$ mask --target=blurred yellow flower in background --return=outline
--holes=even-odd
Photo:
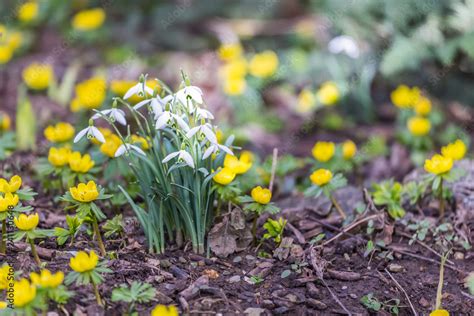
[[[0,213],[3,212],[9,211],[12,208],[16,206],[19,202],[19,197],[17,194],[7,193],[2,197],[0,194]]]
[[[235,178],[236,177],[236,173],[232,170],[229,168],[227,168],[223,167],[225,168],[220,168],[216,174],[214,175],[213,180],[217,183],[223,185],[227,185],[231,183]]]
[[[224,80],[235,79],[240,79],[246,76],[247,72],[247,61],[243,58],[238,58],[233,60],[220,67],[220,71],[221,75],[226,79]]]
[[[355,155],[357,152],[357,148],[356,144],[352,141],[350,140],[348,140],[344,142],[342,146],[343,158],[347,160],[352,159]]]
[[[75,112],[81,109],[97,109],[102,105],[105,100],[106,96],[106,82],[104,78],[100,76],[96,76],[86,80],[76,85],[75,90],[76,94],[76,98],[72,101],[71,106],[71,110]]]
[[[61,167],[67,165],[69,162],[69,156],[71,153],[71,149],[67,147],[58,148],[52,147],[49,150],[48,156],[48,160],[50,164],[56,167]]]
[[[72,25],[74,29],[81,31],[88,31],[95,30],[102,26],[105,20],[106,16],[105,11],[99,7],[94,9],[84,10],[79,12],[73,17],[72,21]]]
[[[331,181],[333,176],[331,171],[326,169],[319,169],[315,171],[310,175],[310,179],[312,183],[321,187],[327,184]]]
[[[83,183],[78,183],[80,184],[76,187],[71,187],[69,191],[70,191],[71,195],[76,201],[88,203],[89,202],[96,200],[99,195],[99,193],[97,189],[97,187],[94,181],[89,181],[87,184]]]
[[[71,170],[80,173],[87,173],[95,164],[95,163],[91,158],[89,154],[86,154],[82,156],[80,152],[74,152],[69,155],[68,163]]]
[[[115,158],[115,154],[122,143],[121,139],[117,136],[117,135],[113,134],[105,137],[106,142],[105,143],[101,143],[100,148],[100,150],[102,153],[110,158]]]
[[[421,95],[420,88],[416,87],[411,88],[406,85],[399,85],[391,94],[391,100],[394,105],[400,108],[410,108],[414,106],[418,101]]]
[[[0,112],[0,131],[5,131],[10,129],[11,125],[11,120],[9,115],[5,113]]]
[[[448,172],[452,169],[453,165],[453,161],[452,158],[441,156],[443,155],[436,154],[430,159],[425,160],[424,167],[425,171],[437,175],[443,174]]]
[[[272,194],[270,190],[266,188],[262,188],[261,186],[257,186],[251,190],[251,196],[255,202],[264,205],[268,204],[271,200]]]
[[[18,216],[19,217],[14,217],[14,222],[18,229],[22,230],[23,231],[29,231],[35,229],[39,223],[39,217],[38,213],[27,215],[23,213]]]
[[[451,143],[443,147],[442,146],[441,152],[444,157],[447,157],[452,159],[456,161],[457,160],[461,160],[465,155],[467,151],[467,147],[464,143],[464,142],[459,139],[452,143]]]
[[[423,136],[427,135],[430,131],[431,127],[431,124],[429,120],[425,118],[421,117],[411,117],[407,122],[407,127],[411,134],[415,136]]]
[[[278,57],[276,53],[272,51],[268,50],[254,55],[250,61],[249,66],[248,65],[250,74],[256,77],[265,78],[269,77],[276,73],[279,63]]]
[[[228,95],[239,95],[243,94],[246,89],[247,85],[246,80],[243,78],[229,78],[224,81],[224,92]]]
[[[47,88],[51,85],[54,80],[54,72],[52,66],[48,64],[43,64],[35,62],[26,67],[22,72],[22,76],[25,83],[30,89],[37,90],[43,90]]]
[[[328,161],[334,156],[335,152],[335,144],[332,142],[325,142],[321,141],[316,143],[315,144],[312,149],[312,153],[314,158],[320,162],[326,162]]]
[[[114,94],[118,96],[123,97],[130,88],[136,85],[136,81],[132,80],[112,80],[110,83],[110,89]],[[150,89],[156,90],[159,94],[161,91],[161,86],[157,80],[146,80],[146,86],[152,88]],[[144,97],[140,97],[136,93],[126,100],[133,104],[144,100]]]
[[[74,127],[70,124],[66,122],[60,122],[55,125],[51,125],[47,127],[44,131],[45,138],[49,141],[55,143],[65,142],[71,139],[74,135],[75,131]]]
[[[151,312],[151,316],[179,316],[178,309],[173,305],[165,306],[167,305],[161,305],[162,304],[155,306],[155,307]]]
[[[306,88],[302,90],[298,96],[297,111],[301,113],[305,113],[308,112],[312,109],[313,109],[316,104],[316,98],[315,94],[312,93],[310,89]]]
[[[337,86],[334,82],[330,81],[323,83],[316,93],[316,97],[319,102],[324,105],[329,106],[333,105],[338,102],[338,101],[340,97],[340,92]]]
[[[18,19],[22,22],[28,23],[36,19],[38,15],[39,11],[39,4],[35,1],[28,1],[21,5],[18,10]]]
[[[60,285],[61,285],[64,279],[64,273],[61,271],[59,271],[54,274],[52,274],[49,270],[45,269],[44,269],[42,270],[41,270],[40,274],[33,272],[30,274],[30,278],[33,284],[37,286],[39,286],[43,288],[56,288]]]
[[[3,64],[5,64],[9,62],[13,56],[13,50],[11,47],[4,45],[0,45],[0,65]]]
[[[148,142],[145,138],[138,135],[133,134],[132,136],[131,134],[131,140],[133,144],[137,144],[144,150],[148,150],[150,147]]]
[[[75,271],[81,273],[87,272],[93,270],[97,266],[98,262],[98,257],[94,251],[93,250],[88,254],[87,252],[81,251],[78,252],[75,257],[70,258],[70,267]]]
[[[3,264],[0,268],[0,290],[3,290],[8,288],[9,280],[8,281],[8,276],[10,273],[10,269],[13,269],[7,264]]]
[[[414,105],[414,110],[417,115],[424,116],[430,114],[432,106],[431,100],[423,96],[420,96],[418,100]]]
[[[242,46],[238,43],[230,43],[228,44],[222,44],[219,49],[218,51],[218,55],[221,60],[225,61],[229,61],[237,58],[241,56],[243,51]]]
[[[431,316],[450,316],[449,311],[448,311],[444,309],[437,309],[433,311],[428,315]]]
[[[24,307],[35,299],[36,295],[36,286],[30,283],[27,279],[23,278],[21,280],[17,281],[14,282],[14,284],[13,289],[15,294],[14,297],[14,303],[13,301],[14,306],[20,308]]]
[[[243,159],[242,155],[240,159],[233,155],[226,154],[223,165],[224,165],[224,168],[227,168],[231,169],[234,173],[239,174],[243,174],[247,172],[252,166],[252,162],[248,160],[248,154],[245,155]]]

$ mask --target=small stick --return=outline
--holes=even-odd
[[[339,299],[335,294],[329,287],[325,281],[325,280],[321,278],[322,279],[320,279],[323,284],[330,293],[333,298],[338,304],[348,315],[352,315],[352,314]]]
[[[396,285],[404,294],[412,310],[413,314],[413,315],[417,316],[418,315],[407,293],[405,290],[392,275],[385,267],[385,271],[393,281]]]
[[[272,193],[273,192],[273,188],[275,175],[276,171],[278,156],[278,148],[274,148],[273,151],[272,163],[271,176],[269,187],[269,189]]]

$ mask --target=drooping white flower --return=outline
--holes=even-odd
[[[205,109],[197,108],[196,111],[196,115],[197,119],[214,119],[214,118],[213,114],[209,111]]]
[[[210,156],[211,155],[218,152],[220,150],[221,150],[232,156],[234,155],[233,153],[227,146],[221,145],[216,142],[215,143],[211,143],[207,149],[204,153],[202,159],[204,160]]]
[[[88,136],[86,137],[90,139],[92,138],[96,138],[99,142],[104,143],[105,143],[105,138],[98,128],[94,127],[92,124],[92,120],[90,120],[89,125],[88,127],[80,131],[76,136],[72,142],[76,143],[86,135]]]
[[[200,132],[205,135],[206,139],[210,141],[209,142],[213,143],[217,143],[217,138],[214,132],[213,132],[211,124],[207,123],[202,125],[200,125],[192,128],[186,133],[187,138],[189,138],[193,137],[196,133]]]
[[[113,109],[109,109],[100,111],[92,116],[92,119],[95,120],[103,116],[108,116],[112,121],[116,121],[125,126],[127,123],[125,117],[125,113],[123,110],[115,108],[111,108]]]
[[[203,93],[201,89],[199,87],[195,86],[187,86],[177,92],[176,95],[177,100],[181,102],[183,105],[188,106],[188,101],[187,103],[188,98],[192,99],[194,101],[199,104],[203,104],[203,99],[202,97]]]
[[[146,86],[146,83],[143,83],[139,82],[128,90],[123,97],[124,101],[125,100],[133,96],[133,95],[137,95],[140,97],[144,97],[147,95],[145,94],[152,95],[153,95],[153,89],[149,88],[151,87]]]
[[[132,150],[144,156],[146,156],[145,152],[140,148],[138,146],[126,143],[121,145],[120,145],[116,152],[115,153],[115,157],[118,157],[123,155],[124,153],[132,151]]]
[[[181,150],[171,153],[165,157],[162,161],[164,163],[165,163],[176,157],[178,157],[178,160],[182,160],[183,161],[189,166],[194,169],[195,167],[194,161],[192,157],[187,151],[183,150]]]
[[[173,118],[176,122],[184,132],[186,132],[190,129],[188,125],[179,115],[172,113],[169,111],[164,111],[158,115],[155,126],[156,129],[161,129],[167,126]]]
[[[138,110],[144,106],[150,104],[151,107],[154,115],[154,119],[157,120],[158,116],[162,113],[166,105],[167,104],[172,101],[173,97],[173,95],[169,95],[163,98],[157,96],[153,98],[141,101],[134,106],[134,110]]]
[[[357,44],[355,40],[351,37],[346,35],[342,35],[334,38],[330,41],[328,45],[328,49],[331,53],[335,54],[344,53],[350,57],[354,59],[358,58],[360,54],[360,52]]]

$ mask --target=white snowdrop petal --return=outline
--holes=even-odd
[[[179,155],[181,153],[178,151],[176,152],[171,153],[165,157],[162,161],[162,163],[165,163],[169,161]]]
[[[124,113],[121,113],[119,109],[118,111],[114,112],[114,117],[116,120],[116,121],[125,126],[127,125],[126,119],[125,118]]]
[[[194,168],[194,161],[191,155],[187,152],[183,150],[181,150],[180,153],[180,158],[184,160],[186,164],[192,168]]]
[[[74,139],[73,142],[76,143],[85,136],[87,132],[88,134],[89,128],[90,127],[88,127],[84,129],[79,132]]]
[[[186,133],[186,137],[189,138],[193,137],[199,130],[200,128],[200,126],[197,126],[192,128]]]
[[[204,160],[208,158],[209,156],[215,152],[217,148],[213,145],[211,145],[204,153],[202,159]]]
[[[93,136],[99,141],[102,143],[104,143],[106,142],[104,137],[98,128],[94,127],[95,126],[90,126],[90,131],[92,135]]]
[[[125,98],[125,100],[129,98],[135,94],[139,91],[140,84],[139,83],[135,85],[128,90],[123,97],[124,100]]]
[[[136,152],[144,156],[146,156],[146,154],[142,149],[137,146],[133,145],[129,145],[131,149],[132,149]]]
[[[234,156],[233,152],[226,146],[222,145],[219,145],[219,148],[225,152],[233,156]]]
[[[217,138],[213,131],[206,125],[205,125],[203,126],[202,126],[201,130],[209,141],[212,143],[217,143]]]
[[[133,109],[138,110],[145,105],[150,102],[150,99],[146,99],[146,100],[141,101],[134,106]]]
[[[122,144],[122,146],[121,144],[115,153],[115,157],[117,157],[121,156],[125,153],[127,149],[125,145],[126,144]]]

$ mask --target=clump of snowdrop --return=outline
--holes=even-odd
[[[138,83],[134,85],[120,98],[114,98],[110,109],[98,111],[92,116],[87,127],[77,134],[75,143],[85,137],[104,142],[104,137],[95,125],[99,121],[103,120],[109,123],[122,143],[115,152],[115,156],[125,159],[138,180],[141,190],[141,197],[145,202],[145,209],[135,204],[127,192],[121,188],[135,212],[144,229],[148,242],[150,251],[163,252],[165,247],[165,240],[182,244],[185,238],[190,238],[195,252],[204,253],[205,235],[214,215],[215,189],[211,180],[218,169],[222,167],[225,155],[234,155],[230,147],[231,139],[225,144],[220,144],[216,135],[216,128],[213,123],[214,115],[206,108],[203,91],[198,87],[190,85],[189,81],[185,76],[176,93],[159,81],[160,89],[152,89],[147,84],[147,76],[142,74]],[[146,147],[134,145],[133,139],[139,137],[148,143]],[[137,96],[142,100],[135,104],[128,102]]]

